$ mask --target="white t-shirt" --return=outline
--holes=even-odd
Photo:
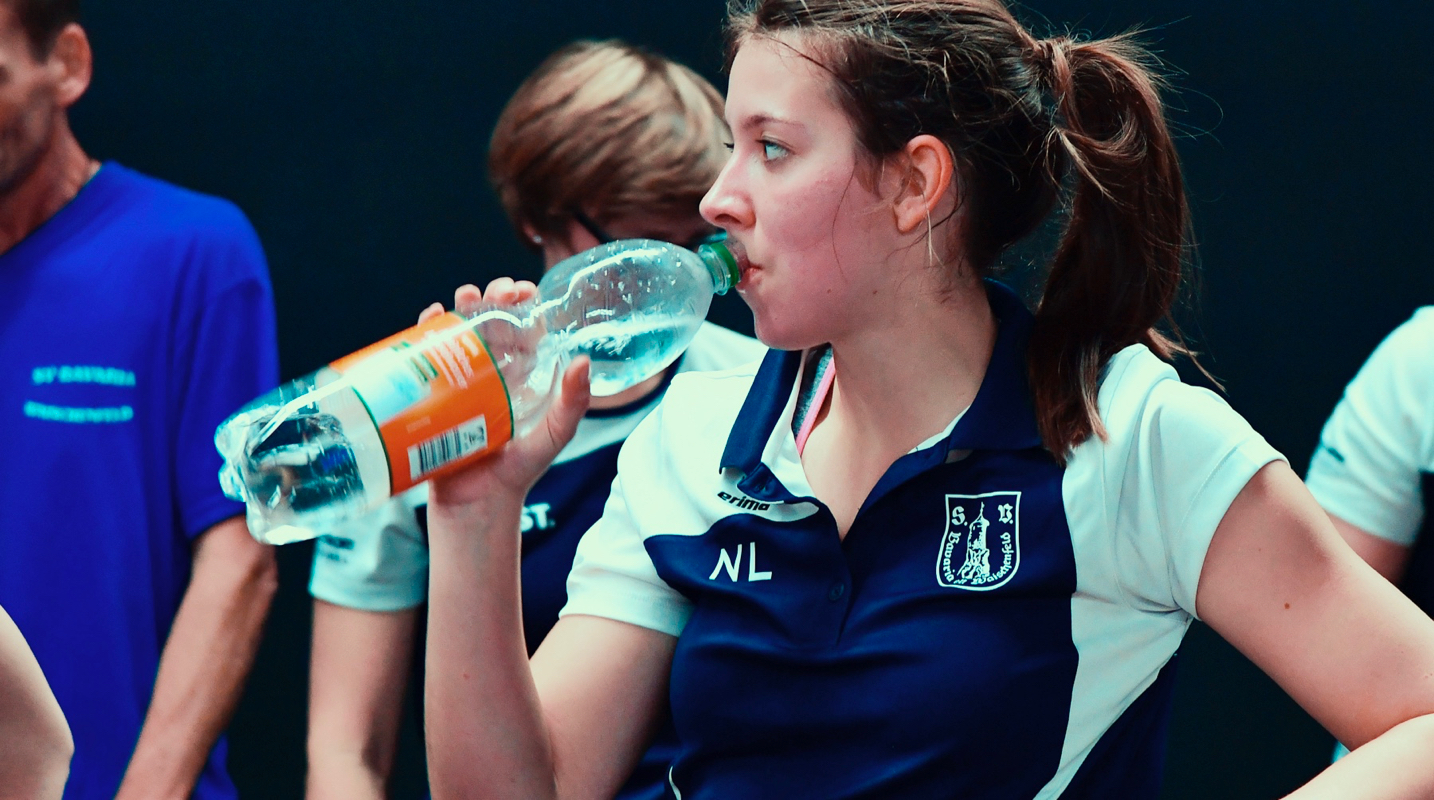
[[[1426,513],[1420,475],[1434,472],[1434,307],[1423,307],[1381,342],[1354,378],[1323,428],[1319,445],[1312,458],[1306,482],[1316,499],[1329,513],[1373,535],[1401,545],[1412,545]]]

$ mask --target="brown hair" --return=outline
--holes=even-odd
[[[712,85],[685,66],[616,40],[575,42],[552,54],[522,84],[501,113],[492,136],[489,153],[489,178],[517,232],[531,246],[522,229],[527,224],[544,237],[565,238],[573,210],[602,222],[628,214],[697,215],[700,200],[714,182],[725,161],[727,133],[721,96]]]
[[[68,24],[80,21],[80,0],[2,0],[15,14],[28,39],[33,56],[38,60],[47,59],[60,33]]]
[[[1038,40],[997,0],[734,0],[729,7],[729,59],[748,37],[797,34],[808,57],[831,74],[837,98],[853,122],[859,142],[877,159],[899,152],[915,135],[930,134],[945,142],[957,163],[965,220],[960,233],[966,264],[987,275],[1007,248],[1028,235],[1068,196],[1069,213],[1040,302],[1027,355],[1038,425],[1045,444],[1058,459],[1093,434],[1105,436],[1096,403],[1101,369],[1114,352],[1140,342],[1164,358],[1187,352],[1169,315],[1180,288],[1190,220],[1180,170],[1159,97],[1160,80],[1149,66],[1152,59],[1127,36],[1089,42],[1066,36]],[[1176,332],[1172,339],[1155,328],[1163,322]]]

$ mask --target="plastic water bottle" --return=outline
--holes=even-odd
[[[656,375],[681,355],[705,317],[714,293],[722,294],[739,281],[738,260],[724,244],[702,245],[696,253],[672,244],[650,240],[620,240],[580,253],[554,266],[543,276],[534,299],[513,307],[484,306],[466,315],[450,312],[370,346],[254,400],[219,426],[214,441],[224,461],[219,478],[226,495],[246,503],[249,531],[262,542],[277,544],[307,539],[425,480],[451,472],[493,451],[542,420],[566,365],[579,354],[590,357],[592,394],[613,395]]]

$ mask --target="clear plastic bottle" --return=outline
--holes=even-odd
[[[370,346],[254,400],[219,426],[214,441],[225,462],[218,477],[227,496],[246,502],[249,531],[262,542],[278,544],[306,539],[421,482],[456,469],[491,452],[543,419],[565,366],[577,355],[590,357],[592,394],[610,396],[640,383],[675,361],[704,320],[713,295],[724,293],[739,281],[738,260],[724,244],[702,245],[697,252],[654,240],[620,240],[580,253],[554,266],[540,281],[535,299],[514,307],[485,306],[465,316],[450,312]]]

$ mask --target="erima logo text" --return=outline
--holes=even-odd
[[[770,508],[771,504],[757,501],[747,497],[737,497],[725,492],[719,492],[718,497],[723,500],[741,509],[747,510],[764,511]]]

